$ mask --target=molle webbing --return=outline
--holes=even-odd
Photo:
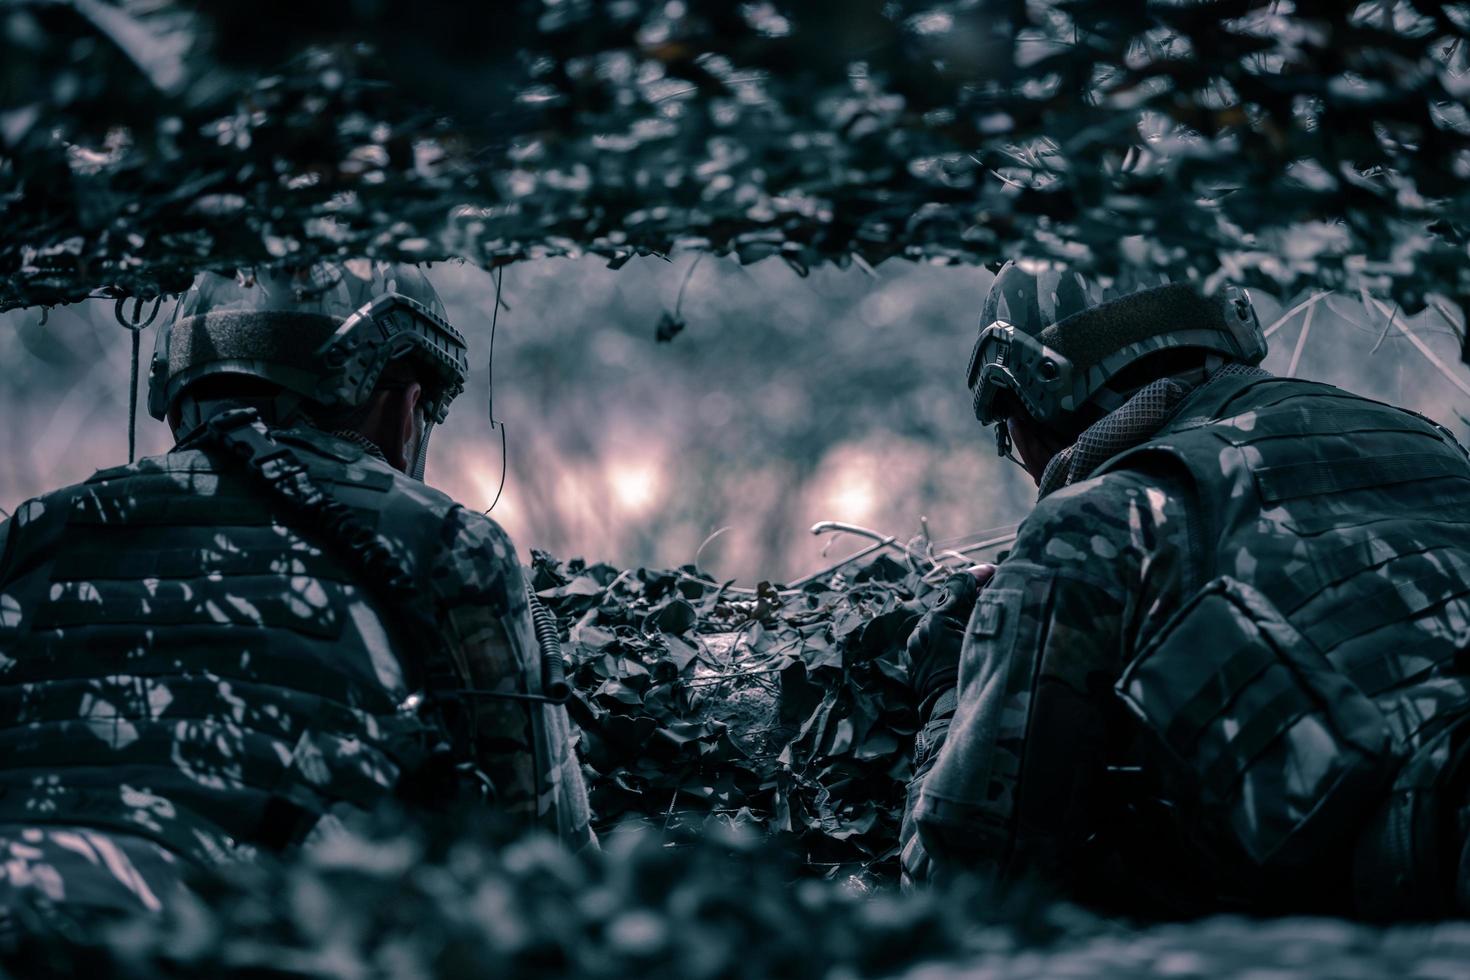
[[[296,841],[324,810],[338,803],[370,808],[416,777],[446,734],[433,716],[401,709],[411,690],[400,673],[414,662],[394,640],[392,612],[364,588],[390,578],[319,538],[327,524],[249,484],[256,478],[292,479],[292,463],[311,467],[310,480],[348,508],[345,518],[373,531],[390,503],[395,477],[332,441],[317,452],[266,454],[258,474],[219,449],[181,452],[98,473],[91,481],[48,498],[44,518],[19,527],[4,584],[26,613],[0,666],[0,747],[9,763],[0,770],[0,817],[111,828],[149,836],[172,850],[199,858],[226,857],[233,841],[275,848]],[[410,512],[394,524],[395,540],[429,540],[442,524],[442,513]],[[139,790],[141,803],[118,791],[123,785]],[[419,645],[441,634],[410,636]],[[314,444],[283,433],[293,446]]]
[[[75,500],[68,520],[73,526],[143,527],[170,526],[210,527],[219,525],[222,513],[228,515],[230,526],[266,526],[275,522],[280,505],[233,481],[221,481],[220,474],[213,471],[175,471],[141,474],[104,471],[91,478]],[[359,471],[352,483],[314,477],[327,493],[357,506],[353,509],[360,519],[371,524],[376,518],[377,496],[392,487],[392,478],[372,471]],[[157,534],[145,532],[147,539],[138,543],[149,552],[157,549]],[[193,492],[182,494],[178,492],[182,486]]]
[[[1470,593],[1470,464],[1451,437],[1422,417],[1311,382],[1270,379],[1203,391],[1180,407],[1180,417],[1153,441],[1104,465],[1104,471],[1139,465],[1147,454],[1170,456],[1189,471],[1199,498],[1190,508],[1198,517],[1204,579],[1221,574],[1244,576],[1273,602],[1298,630],[1366,694],[1391,700],[1417,677],[1457,656],[1455,614],[1440,611]]]
[[[1445,832],[1466,800],[1459,760],[1470,737],[1470,673],[1465,659],[1470,602],[1470,463],[1451,435],[1428,419],[1319,384],[1283,378],[1234,382],[1190,396],[1155,439],[1104,464],[1100,471],[1127,470],[1189,474],[1175,486],[1186,505],[1196,557],[1188,572],[1197,596],[1219,581],[1239,581],[1262,598],[1264,623],[1280,620],[1279,666],[1260,649],[1225,650],[1217,622],[1200,620],[1156,658],[1152,704],[1168,707],[1166,740],[1172,746],[1195,746],[1198,782],[1245,804],[1233,832],[1258,835],[1262,828],[1316,825],[1324,848],[1317,868],[1354,868],[1360,912],[1441,915],[1452,908],[1438,891],[1457,875],[1463,835]],[[1345,783],[1307,782],[1358,752],[1378,756],[1354,728],[1385,741],[1381,775],[1344,794]],[[1294,685],[1312,697],[1294,698]]]
[[[1078,369],[1090,368],[1122,348],[1161,335],[1185,329],[1212,330],[1224,337],[1232,336],[1220,299],[1206,297],[1188,283],[1176,283],[1139,291],[1074,315],[1043,329],[1038,336],[1042,343],[1068,359]]]
[[[1465,464],[1441,453],[1400,453],[1369,458],[1323,459],[1264,467],[1257,472],[1256,479],[1263,500],[1272,503],[1303,497],[1454,476],[1464,477]]]
[[[318,550],[294,552],[287,558],[275,551],[260,549],[234,551],[207,547],[175,547],[152,550],[130,549],[116,539],[121,536],[109,535],[108,546],[71,548],[57,555],[53,568],[53,581],[81,581],[101,579],[143,580],[151,578],[174,579],[192,576],[205,567],[221,577],[306,575],[319,580],[353,585],[355,579],[338,560]]]
[[[347,562],[364,570],[364,579],[399,623],[401,640],[410,645],[426,640],[435,647],[416,664],[424,670],[421,679],[431,691],[462,689],[468,682],[438,646],[438,626],[421,605],[418,586],[403,561],[369,525],[355,516],[350,508],[329,494],[313,477],[293,451],[277,442],[253,410],[243,409],[216,416],[207,421],[203,438],[222,446],[241,461],[293,515],[298,531],[317,540]]]

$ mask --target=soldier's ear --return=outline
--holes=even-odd
[[[412,461],[410,457],[416,450],[419,422],[419,411],[424,392],[419,382],[410,382],[390,393],[392,410],[386,420],[389,432],[387,441],[391,444],[382,447],[389,463],[401,471],[407,472]]]

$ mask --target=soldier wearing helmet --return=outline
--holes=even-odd
[[[1266,346],[1246,295],[1229,289],[1211,297],[1182,282],[1105,291],[1069,272],[1011,264],[1000,271],[986,303],[967,376],[977,419],[995,427],[1001,454],[1017,453],[1041,495],[1004,561],[955,577],[909,639],[910,673],[924,714],[902,843],[904,870],[915,880],[986,868],[1006,876],[1041,874],[1089,901],[1140,912],[1179,916],[1221,910],[1313,912],[1392,918],[1470,913],[1470,748],[1470,460],[1446,429],[1421,416],[1317,383],[1271,376],[1257,367]]]
[[[591,842],[585,794],[572,752],[557,650],[542,650],[514,547],[498,525],[422,483],[429,432],[464,386],[468,351],[427,279],[413,267],[352,260],[249,275],[200,275],[160,334],[151,367],[149,410],[174,428],[176,449],[29,501],[0,530],[0,697],[5,703],[0,770],[0,849],[11,863],[0,889],[0,908],[34,895],[86,912],[159,907],[168,900],[183,862],[210,863],[295,845],[327,831],[344,812],[371,808],[390,797],[435,808],[464,797],[486,798],[514,820],[546,827],[575,845]]]

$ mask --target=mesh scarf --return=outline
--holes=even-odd
[[[1198,385],[1167,376],[1145,385],[1121,406],[1084,430],[1075,443],[1052,458],[1044,470],[1039,487],[1039,499],[1063,487],[1086,479],[1102,464],[1114,456],[1149,440],[1168,422],[1178,407]],[[1233,363],[1219,368],[1202,385],[1207,387],[1218,379],[1240,376],[1267,376],[1267,372],[1247,364]]]
[[[346,429],[337,429],[330,432],[332,436],[354,443],[363,449],[370,455],[386,462],[386,457],[378,445],[369,438],[354,430]]]

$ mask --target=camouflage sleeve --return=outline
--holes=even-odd
[[[4,654],[13,643],[34,602],[24,601],[26,589],[41,589],[44,596],[45,580],[17,582],[30,576],[34,580],[34,570],[46,561],[58,534],[64,526],[69,503],[65,490],[23,502],[8,519],[0,523],[0,654]],[[21,546],[22,539],[28,541],[29,545]]]
[[[956,697],[943,701],[928,723],[903,825],[903,865],[910,880],[942,877],[955,870],[1034,871],[1055,876],[1086,839],[1104,768],[1105,723],[1112,711],[1112,686],[1121,669],[1128,640],[1144,623],[1166,615],[1181,586],[1189,532],[1182,498],[1131,474],[1119,473],[1073,485],[1046,497],[1023,525],[1014,547],[979,600],[966,629]]]
[[[477,690],[524,693],[540,691],[540,652],[532,624],[523,575],[512,542],[497,523],[485,516],[456,506],[446,517],[442,541],[431,576],[442,620],[446,623],[457,654]],[[574,749],[572,731],[564,708],[521,700],[482,698],[475,700],[476,756],[494,785],[499,806],[512,815],[555,832],[575,848],[592,841],[586,793]]]
[[[4,655],[10,648],[14,641],[15,632],[19,627],[21,619],[21,609],[17,598],[11,595],[4,588],[7,583],[8,550],[13,517],[0,521],[0,655]]]

